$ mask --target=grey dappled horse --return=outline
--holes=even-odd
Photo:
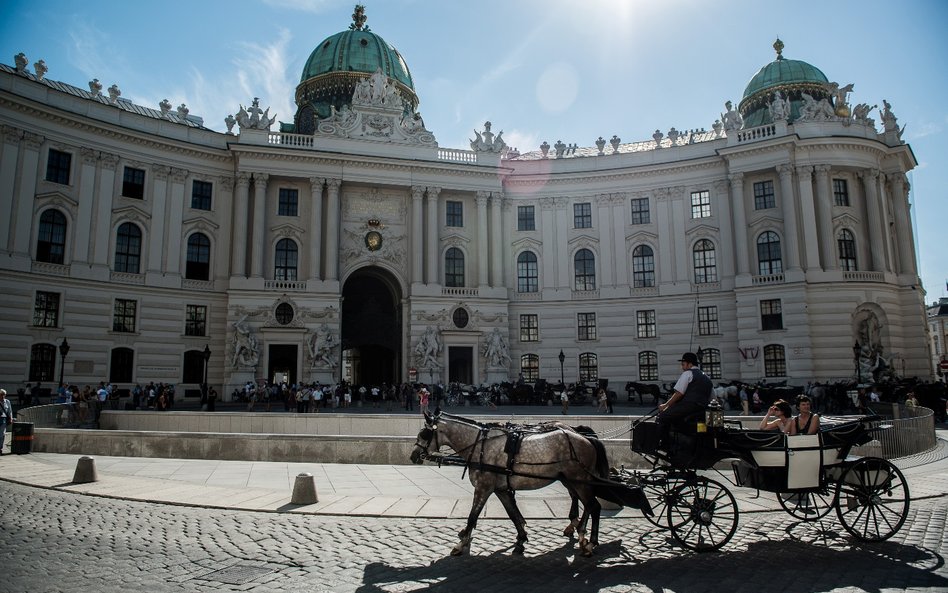
[[[461,555],[468,552],[478,517],[491,494],[496,494],[518,532],[513,553],[522,555],[527,537],[524,518],[516,505],[515,491],[539,489],[557,481],[562,482],[572,497],[571,522],[563,535],[571,535],[573,527],[580,534],[579,547],[582,554],[588,557],[597,543],[601,506],[596,497],[593,484],[597,478],[606,477],[608,470],[604,447],[592,436],[588,437],[561,423],[551,423],[530,427],[508,427],[482,424],[458,416],[443,413],[433,416],[425,414],[425,428],[419,432],[411,458],[413,463],[422,463],[426,455],[446,445],[466,462],[470,480],[474,488],[474,498],[466,526],[459,534],[460,541],[451,551],[451,555]],[[519,428],[522,432],[516,452],[509,454],[508,435]],[[583,503],[583,516],[576,522],[576,499]],[[593,519],[591,537],[586,539],[586,522],[591,515]]]

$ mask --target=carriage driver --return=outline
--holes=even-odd
[[[709,403],[712,395],[713,385],[710,379],[698,366],[697,356],[691,352],[686,352],[680,360],[683,371],[674,387],[674,392],[667,402],[659,405],[658,421],[660,425],[663,444],[667,444],[667,438],[670,428],[687,417],[705,410]]]

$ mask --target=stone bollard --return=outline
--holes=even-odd
[[[77,464],[72,483],[77,484],[89,483],[98,481],[97,471],[96,471],[94,459],[85,455],[79,459]]]
[[[304,505],[317,503],[318,501],[314,477],[311,473],[301,473],[296,476],[291,500],[291,504]]]

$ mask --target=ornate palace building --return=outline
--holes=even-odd
[[[591,148],[557,142],[523,154],[510,148],[488,122],[465,149],[441,147],[421,118],[410,69],[397,50],[367,28],[358,10],[352,26],[316,45],[300,77],[293,123],[277,123],[258,98],[226,120],[227,132],[213,131],[183,105],[137,106],[93,79],[87,89],[45,78],[46,65],[18,54],[12,66],[0,65],[0,213],[0,269],[5,305],[0,313],[0,382],[12,386],[25,381],[128,384],[160,380],[194,390],[205,376],[225,394],[249,380],[390,382],[415,379],[471,382],[546,379],[666,382],[678,376],[681,352],[700,349],[703,367],[716,379],[805,381],[876,375],[888,368],[928,378],[932,373],[925,305],[917,273],[906,173],[917,165],[889,105],[849,104],[849,91],[806,62],[785,58],[778,39],[775,60],[763,66],[711,130],[667,131],[638,142],[599,138]]]

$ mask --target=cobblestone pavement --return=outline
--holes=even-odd
[[[562,536],[563,521],[533,521],[527,526],[531,537],[525,557],[511,556],[514,530],[508,521],[480,520],[470,556],[455,558],[447,556],[463,523],[459,520],[314,516],[184,507],[79,495],[0,482],[0,497],[6,503],[0,512],[0,592],[180,592],[231,591],[324,593],[431,591],[449,593],[480,592],[645,591],[654,592],[707,591],[811,593],[821,591],[948,591],[948,570],[941,555],[948,549],[945,497],[913,501],[906,524],[890,541],[876,544],[859,543],[846,536],[834,518],[822,524],[801,524],[782,512],[743,514],[735,538],[720,552],[695,555],[675,545],[666,532],[655,529],[643,519],[603,519],[601,544],[592,559],[576,556],[575,545]]]

